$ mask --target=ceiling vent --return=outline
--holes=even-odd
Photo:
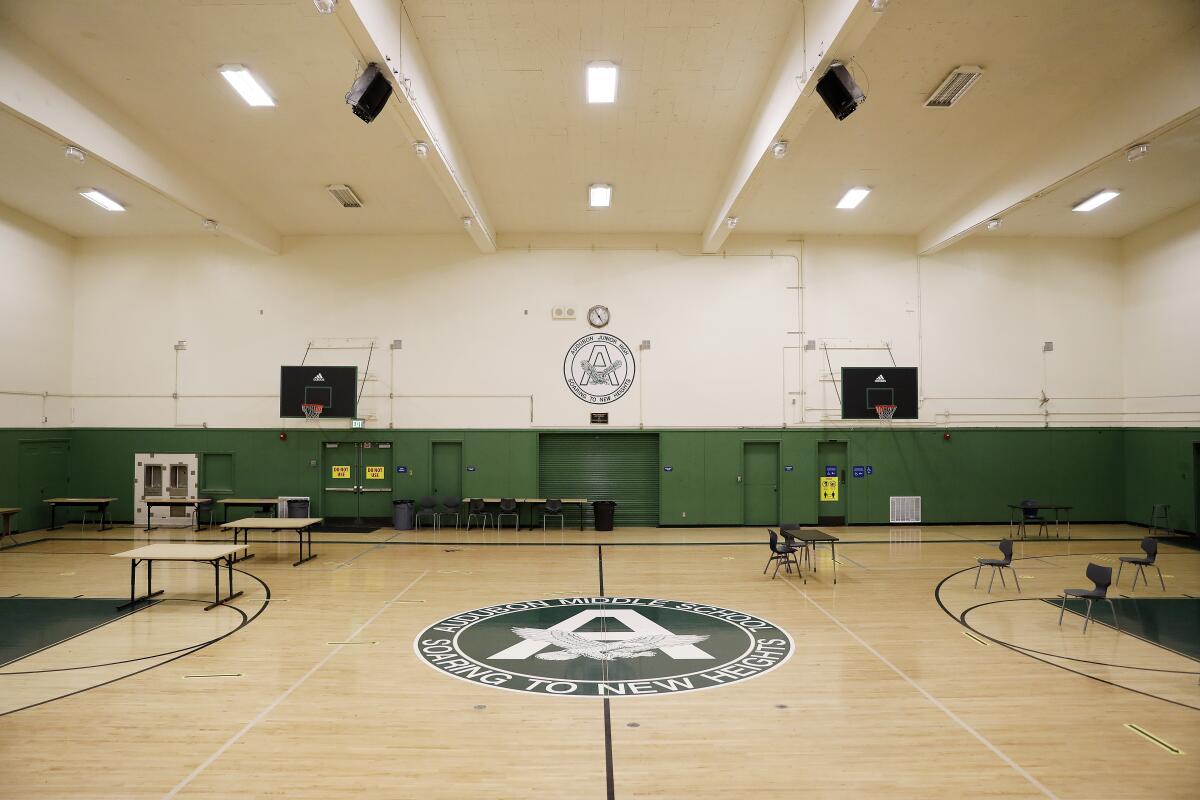
[[[959,101],[966,92],[977,80],[982,74],[982,68],[974,65],[965,65],[955,68],[925,102],[925,107],[936,108],[949,108]]]
[[[330,195],[344,208],[361,208],[363,204],[359,198],[349,186],[345,185],[330,185],[326,187]]]

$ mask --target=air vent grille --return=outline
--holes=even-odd
[[[891,496],[890,501],[890,523],[921,523],[921,496]]]
[[[330,185],[326,187],[330,195],[344,208],[361,208],[363,204],[359,198],[349,186],[345,185]]]
[[[981,75],[983,70],[979,67],[972,65],[964,65],[956,68],[929,97],[924,105],[931,108],[949,108],[959,101],[962,97]]]

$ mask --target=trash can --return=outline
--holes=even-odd
[[[310,500],[307,498],[289,498],[287,501],[287,517],[292,518],[308,518],[310,510]]]
[[[596,531],[612,531],[613,527],[616,501],[600,500],[593,503],[594,521]]]
[[[415,501],[407,499],[393,501],[393,528],[396,530],[414,530]]]

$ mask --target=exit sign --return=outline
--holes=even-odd
[[[608,424],[609,421],[607,412],[594,412],[590,414],[590,420],[591,424]]]
[[[351,423],[351,427],[354,429],[360,429],[365,427],[365,420],[360,418],[352,418]]]

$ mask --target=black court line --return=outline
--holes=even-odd
[[[602,704],[603,708],[603,715],[605,754],[606,789],[608,800],[614,800],[615,794],[610,698],[605,697]],[[605,591],[602,545],[597,544],[598,572],[600,597],[604,597]],[[605,673],[604,677],[607,681],[607,662],[602,662],[602,667]],[[605,619],[601,617],[604,626]]]

